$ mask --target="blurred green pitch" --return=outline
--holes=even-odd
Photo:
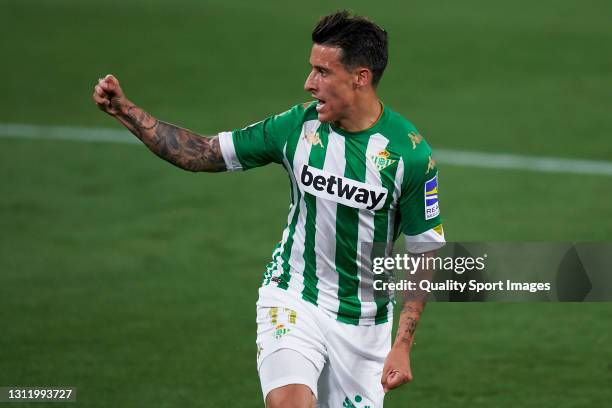
[[[612,5],[606,1],[487,2],[483,0],[391,3],[265,2],[177,1],[7,1],[0,3],[1,84],[0,123],[116,127],[112,120],[97,111],[90,98],[96,78],[112,72],[120,79],[129,98],[160,118],[209,134],[246,125],[309,98],[301,89],[308,69],[309,33],[318,17],[344,5],[372,18],[391,33],[391,62],[379,89],[384,102],[411,119],[434,147],[543,156],[611,160],[612,61],[610,54]],[[141,146],[0,138],[0,386],[68,385],[77,387],[78,407],[263,406],[255,368],[255,303],[260,276],[283,227],[288,205],[288,182],[281,168],[271,166],[242,174],[187,174],[161,161]],[[419,327],[412,358],[415,381],[388,395],[386,406],[559,407],[604,406],[612,397],[612,306],[603,304],[429,304]],[[601,241],[612,237],[612,179],[608,177],[465,168],[441,165],[441,203],[448,240]]]

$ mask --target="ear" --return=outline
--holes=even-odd
[[[369,85],[371,86],[372,82],[372,71],[365,67],[359,67],[354,70],[355,76],[355,83],[354,81],[355,88],[362,88]]]

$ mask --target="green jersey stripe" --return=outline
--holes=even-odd
[[[291,279],[290,266],[290,256],[293,248],[294,238],[296,227],[300,214],[300,203],[302,194],[295,179],[291,164],[293,161],[299,139],[299,135],[288,140],[283,149],[285,158],[283,163],[289,175],[292,194],[292,200],[290,212],[288,219],[287,236],[282,246],[283,249],[280,257],[282,261],[282,273],[279,279],[278,287],[286,290]]]

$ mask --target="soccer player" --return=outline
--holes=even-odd
[[[424,305],[422,300],[407,300],[403,303],[396,340],[391,341],[393,303],[388,297],[376,295],[373,288],[372,243],[380,243],[388,256],[397,237],[403,234],[409,253],[430,253],[444,244],[437,197],[437,172],[429,147],[412,124],[380,101],[376,89],[387,64],[387,33],[368,19],[340,11],[322,18],[312,32],[311,69],[303,87],[315,101],[297,105],[284,112],[247,127],[207,138],[153,117],[127,99],[117,79],[110,74],[98,81],[93,96],[98,107],[121,122],[156,155],[185,170],[213,172],[247,170],[274,162],[286,168],[291,184],[291,203],[286,226],[264,274],[257,304],[257,365],[264,399],[268,407],[381,407],[386,392],[412,379],[409,356],[415,329]]]

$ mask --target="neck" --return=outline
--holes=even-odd
[[[383,108],[381,103],[376,94],[373,93],[366,98],[356,101],[348,115],[334,123],[335,126],[350,132],[359,132],[371,128],[379,119],[382,114]]]

